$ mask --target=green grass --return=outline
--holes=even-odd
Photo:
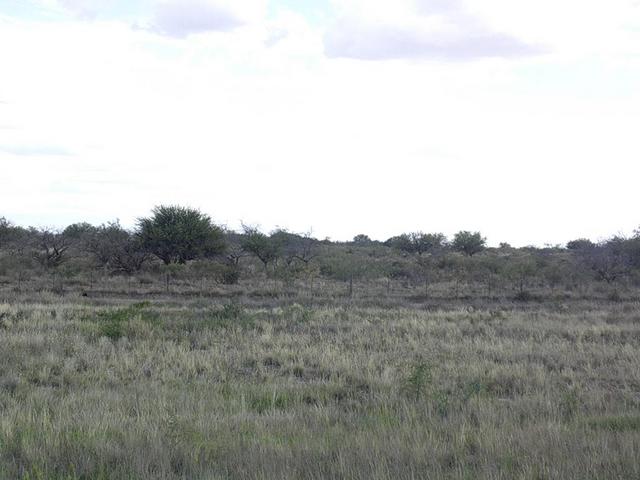
[[[198,298],[165,297],[141,304],[114,299],[88,300],[43,295],[0,303],[0,479],[298,479],[302,478],[407,479],[418,478],[561,479],[640,478],[640,332],[636,309],[601,302],[559,308],[554,304],[477,308],[440,308],[309,305],[283,303],[263,306]]]

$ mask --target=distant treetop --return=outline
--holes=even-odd
[[[470,257],[482,251],[486,248],[486,238],[482,237],[480,232],[461,231],[455,234],[452,244],[453,249],[462,253]]]

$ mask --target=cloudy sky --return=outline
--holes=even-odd
[[[617,233],[629,233],[640,225],[640,0],[16,0],[0,0],[0,214],[20,224],[59,226],[82,220],[99,223],[118,218],[128,227],[157,204],[175,203],[197,207],[233,229],[242,221],[268,230],[278,226],[344,240],[362,232],[379,239],[410,230],[453,232],[462,229],[481,230],[493,245],[504,240],[515,245],[561,243],[581,235],[596,239]]]

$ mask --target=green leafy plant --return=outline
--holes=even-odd
[[[425,361],[421,360],[413,364],[410,368],[410,370],[403,382],[402,389],[407,396],[417,401],[428,393],[428,390],[432,383],[433,378],[431,366]]]

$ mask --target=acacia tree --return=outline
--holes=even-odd
[[[11,263],[12,267],[11,270],[17,279],[18,289],[20,289],[24,278],[25,268],[31,263],[32,259],[29,254],[29,249],[34,243],[35,231],[31,231],[15,225],[4,217],[0,217],[0,253],[5,252],[9,254],[3,257],[3,264]]]
[[[275,241],[265,234],[259,231],[257,227],[254,227],[243,225],[244,235],[240,243],[243,250],[248,253],[255,256],[263,265],[266,273],[267,272],[269,264],[276,262],[280,254],[279,243]]]
[[[4,217],[0,217],[0,250],[7,249],[13,240],[15,236],[17,227],[16,227],[8,220]]]
[[[140,240],[143,249],[161,259],[167,265],[172,264],[184,264],[188,261],[202,257],[211,257],[224,252],[226,246],[223,229],[214,224],[209,216],[196,209],[177,206],[159,206],[154,208],[151,217],[138,219],[137,236]]]
[[[284,229],[277,229],[270,234],[269,239],[275,250],[288,266],[297,263],[301,263],[306,266],[317,256],[317,241],[312,237],[310,233],[300,234],[290,232]]]
[[[609,240],[577,251],[583,263],[595,274],[596,279],[611,284],[620,278],[629,273],[631,264],[624,238],[615,237]]]
[[[453,249],[460,252],[469,257],[481,252],[486,248],[486,238],[482,237],[480,232],[461,231],[455,234],[452,244]]]
[[[86,222],[80,222],[69,225],[65,228],[62,233],[68,238],[76,242],[82,242],[87,240],[93,234],[97,231],[97,227],[94,226]]]
[[[490,256],[486,256],[482,257],[476,257],[473,266],[473,275],[474,279],[485,285],[487,297],[492,297],[496,289],[501,274],[504,268],[504,261],[500,257]]]
[[[371,238],[368,235],[364,234],[359,234],[353,237],[352,243],[363,246],[370,245],[372,242]]]
[[[505,271],[508,278],[512,281],[514,286],[517,291],[517,299],[524,300],[530,298],[530,294],[528,294],[526,289],[530,283],[532,278],[537,274],[539,270],[534,259],[529,256],[511,259]]]
[[[98,267],[106,268],[110,262],[117,244],[118,244],[126,237],[128,237],[127,232],[123,230],[117,221],[108,223],[97,227],[93,233],[85,240],[84,250],[89,253]]]
[[[70,257],[69,252],[74,242],[70,237],[59,231],[45,228],[40,229],[31,229],[32,236],[34,242],[32,246],[32,256],[45,271],[52,273],[52,289],[56,289],[56,280],[58,268],[63,264],[68,261]],[[57,286],[61,289],[63,287]]]
[[[566,249],[573,251],[579,251],[589,249],[595,247],[595,245],[592,241],[588,239],[580,238],[581,239],[570,240],[566,245]]]
[[[39,230],[34,230],[35,238],[35,242],[33,255],[37,262],[46,270],[56,269],[69,259],[68,252],[73,243],[70,237],[61,232],[44,228]]]
[[[426,253],[433,253],[434,250],[442,249],[446,246],[447,240],[445,235],[441,233],[433,233],[414,232],[410,233],[407,233],[391,238],[385,242],[387,246],[390,246],[409,254],[416,254],[420,256]]]
[[[229,230],[224,233],[228,241],[225,253],[225,263],[239,270],[241,259],[251,255],[250,253],[245,251],[242,247],[242,235]]]
[[[353,298],[354,290],[354,281],[364,278],[367,274],[371,273],[375,270],[366,257],[359,257],[351,250],[337,252],[338,254],[325,259],[321,269],[327,274],[337,280],[348,283],[348,296]]]
[[[86,241],[85,248],[93,257],[98,266],[109,270],[113,273],[119,273],[132,274],[140,270],[150,255],[142,247],[141,240],[135,235],[126,230],[117,221],[104,224],[96,228]]]
[[[386,243],[391,246],[408,254],[415,256],[416,267],[424,283],[425,291],[425,296],[427,296],[429,291],[429,286],[435,271],[435,258],[440,256],[446,247],[447,241],[446,236],[441,233],[433,233],[414,232],[390,238]]]

